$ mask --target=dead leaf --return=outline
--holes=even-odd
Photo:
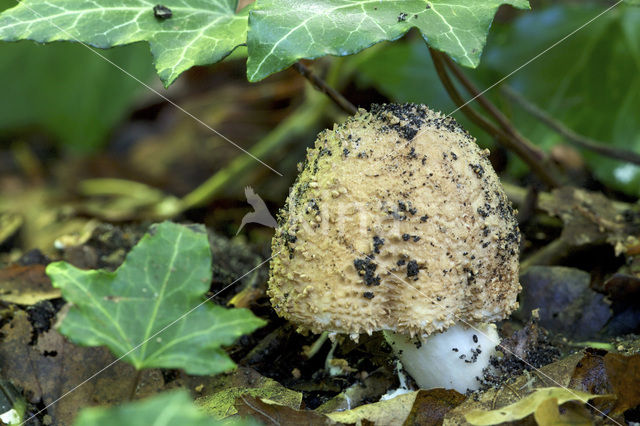
[[[571,388],[594,394],[604,394],[611,393],[613,390],[609,383],[604,363],[604,357],[608,352],[604,350],[587,348],[584,355],[576,365],[569,384]]]
[[[564,224],[561,238],[573,246],[608,243],[614,247],[617,254],[625,253],[631,248],[638,244],[637,238],[629,236],[640,235],[640,217],[637,206],[630,204],[611,200],[599,192],[593,192],[571,187],[556,188],[551,194],[541,194],[539,198],[539,207],[550,214],[561,218]]]
[[[577,365],[571,380],[570,386],[593,393],[604,394],[616,394],[615,403],[597,407],[606,412],[611,411],[612,415],[620,415],[625,411],[640,405],[640,386],[640,354],[628,356],[614,353],[608,353],[603,350],[587,350],[584,356]]]
[[[364,401],[372,401],[379,400],[393,385],[396,378],[392,371],[384,367],[381,367],[367,376],[364,380],[358,381],[314,410],[322,414],[349,409],[352,407],[362,405]]]
[[[0,270],[0,300],[10,303],[25,305],[32,305],[43,300],[55,299],[61,297],[60,290],[52,287],[50,279],[45,273],[45,265],[37,265],[21,266],[15,265]]]
[[[605,356],[605,368],[610,382],[617,397],[617,402],[613,412],[619,414],[627,410],[640,405],[640,354],[628,356],[610,353]]]
[[[3,377],[23,389],[26,397],[33,404],[50,404],[114,361],[114,357],[105,348],[99,347],[90,348],[73,345],[53,329],[36,336],[35,344],[30,344],[34,331],[25,312],[17,311],[12,320],[0,329],[0,371]],[[97,404],[108,405],[128,400],[136,373],[133,367],[125,363],[117,363],[82,385],[82,390],[70,393],[46,410],[56,425],[70,425],[80,408]],[[163,387],[163,379],[158,369],[144,371],[137,396],[142,396],[155,392]]]
[[[402,426],[431,426],[442,425],[445,414],[453,408],[461,404],[467,397],[454,390],[437,388],[439,389],[419,390],[410,413]]]
[[[539,309],[539,324],[546,329],[561,333],[571,339],[578,340],[584,340],[592,338],[604,327],[611,316],[610,306],[605,300],[604,296],[590,289],[590,274],[579,269],[560,266],[530,266],[521,277],[523,291],[521,295],[521,301],[522,311],[527,313],[535,309]]]
[[[543,405],[543,411],[538,415],[546,418],[550,410],[548,400],[553,400],[556,408],[568,401],[578,401],[585,403],[594,398],[611,397],[607,395],[595,395],[585,392],[558,387],[552,387],[550,388],[539,388],[529,395],[510,405],[494,410],[489,411],[481,410],[473,410],[465,414],[466,420],[473,425],[477,426],[488,425],[495,425],[503,422],[519,420],[524,418],[534,413]]]
[[[0,212],[0,245],[4,244],[7,241],[12,237],[13,237],[23,224],[23,219],[21,215],[14,213],[4,212]]]
[[[584,407],[580,406],[574,406],[568,407],[569,404],[564,404],[562,408],[564,412],[560,414],[559,406],[557,398],[549,398],[540,404],[534,413],[534,419],[539,426],[590,426],[593,424],[588,412],[584,412]]]
[[[220,379],[227,384],[220,390],[196,399],[195,404],[199,406],[210,415],[218,419],[222,419],[236,414],[237,412],[235,405],[239,397],[244,396],[268,399],[278,404],[295,409],[300,408],[302,401],[302,393],[287,389],[275,380],[262,376],[258,373],[248,368],[241,368]]]
[[[235,407],[241,416],[250,416],[260,420],[264,425],[304,425],[313,426],[336,425],[341,425],[344,423],[337,423],[333,421],[328,417],[310,410],[298,410],[285,406],[274,403],[272,401],[266,402],[258,398],[247,395],[241,395],[236,400]]]
[[[334,421],[350,424],[362,422],[366,420],[375,424],[392,426],[397,425],[402,425],[409,415],[414,404],[418,391],[400,395],[392,399],[377,402],[360,406],[350,410],[335,412],[326,415]]]
[[[483,392],[476,398],[467,398],[464,402],[447,413],[443,424],[447,426],[469,424],[465,419],[465,414],[475,409],[489,410],[515,403],[536,388],[543,388],[551,386],[567,386],[578,362],[583,357],[583,353],[576,353],[531,372],[527,371],[523,374],[514,378],[503,377],[501,387],[491,388]]]

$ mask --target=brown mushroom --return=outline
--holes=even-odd
[[[517,307],[519,232],[513,210],[487,157],[488,151],[480,150],[473,138],[452,119],[420,105],[376,105],[370,113],[362,110],[343,124],[319,134],[279,216],[279,224],[272,242],[274,257],[271,262],[268,294],[277,313],[295,323],[301,331],[345,333],[357,338],[358,334],[384,330],[407,370],[421,387],[444,386],[464,390],[477,387],[476,373],[464,372],[471,380],[450,382],[446,371],[438,370],[444,380],[422,379],[421,367],[434,361],[412,359],[437,347],[451,359],[453,369],[486,366],[497,341],[495,329],[485,324],[504,318]],[[449,329],[454,343],[445,338]]]

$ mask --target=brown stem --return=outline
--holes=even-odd
[[[141,379],[142,371],[143,370],[137,370],[137,372],[133,382],[133,384],[129,397],[129,401],[133,401],[138,387]]]
[[[508,132],[496,126],[469,106],[469,103],[464,100],[457,90],[446,71],[445,66],[446,55],[429,48],[435,68],[438,75],[449,95],[454,102],[462,111],[466,115],[474,122],[494,137],[507,149],[511,150],[523,160],[531,169],[535,173],[539,176],[544,183],[551,187],[555,187],[559,186],[559,181],[545,164],[545,158],[544,154],[519,135],[512,126],[509,126],[513,130]]]
[[[342,109],[346,112],[352,115],[357,114],[357,108],[341,94],[316,75],[308,68],[298,61],[292,67],[313,84],[314,87],[325,94]]]
[[[640,155],[634,152],[604,145],[602,142],[597,141],[576,133],[560,122],[554,119],[546,112],[522,96],[507,85],[501,87],[502,93],[521,107],[525,111],[539,120],[548,127],[556,132],[569,142],[581,148],[595,152],[604,156],[635,164],[640,165]]]
[[[515,141],[522,146],[522,149],[528,151],[540,161],[545,161],[546,157],[545,153],[521,135],[507,118],[492,102],[488,100],[466,76],[453,60],[445,54],[441,54],[441,56],[447,66],[452,72],[473,98],[472,99],[476,101],[495,119],[505,132],[514,137]]]
[[[466,106],[463,99],[457,90],[449,77],[437,52],[431,49],[430,50],[431,56],[437,73],[442,83],[450,97],[471,120],[476,124],[482,128],[494,138],[499,139],[505,136],[503,132],[483,116],[478,113],[467,104]]]

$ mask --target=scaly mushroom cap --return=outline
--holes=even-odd
[[[457,322],[479,323],[502,319],[517,307],[519,232],[513,210],[487,157],[488,151],[480,151],[473,138],[452,119],[421,105],[377,105],[370,113],[363,110],[343,124],[320,133],[313,149],[308,150],[306,161],[279,216],[279,224],[272,242],[274,257],[271,262],[268,294],[277,313],[298,325],[301,331],[347,333],[351,335],[385,329],[401,333],[421,335],[444,329]]]

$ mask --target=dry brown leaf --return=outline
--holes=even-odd
[[[558,411],[558,407],[566,402],[573,401],[578,401],[585,403],[594,398],[610,397],[607,395],[593,395],[589,393],[560,387],[551,387],[549,388],[540,388],[523,398],[514,403],[495,410],[473,410],[465,414],[466,420],[473,425],[477,426],[496,425],[505,422],[519,420],[537,412],[542,404],[542,411],[538,414],[538,418],[543,419],[541,425],[552,425],[551,421],[557,417],[550,407],[550,399],[555,406],[555,411]]]
[[[463,403],[446,414],[443,425],[448,426],[456,426],[469,424],[465,419],[465,414],[475,409],[490,410],[509,405],[518,401],[535,389],[553,386],[567,386],[570,380],[576,365],[584,354],[577,353],[545,366],[533,372],[526,372],[512,380],[504,382],[500,388],[492,388],[480,394],[478,398],[467,398]]]
[[[367,420],[377,425],[387,425],[389,426],[402,425],[410,413],[417,395],[418,391],[400,395],[392,399],[377,402],[360,406],[350,410],[335,412],[326,415],[334,421],[350,424],[357,423]]]
[[[208,414],[218,419],[222,419],[237,414],[235,406],[239,397],[244,396],[255,398],[264,398],[280,405],[294,409],[300,408],[302,401],[302,393],[286,388],[276,381],[261,375],[253,370],[246,368],[240,368],[229,374],[220,377],[220,383],[227,384],[217,391],[196,399],[195,404],[199,406]]]
[[[310,410],[298,410],[285,406],[274,403],[272,401],[266,402],[258,398],[247,395],[241,395],[236,400],[235,407],[240,415],[244,417],[249,416],[256,418],[266,425],[304,425],[313,426],[340,425],[343,423],[337,423],[333,421],[328,417]]]
[[[539,199],[539,207],[552,215],[562,218],[564,226],[561,236],[563,240],[574,246],[608,243],[616,248],[616,253],[626,253],[629,248],[638,244],[638,239],[631,236],[640,234],[640,217],[637,206],[612,200],[598,192],[593,192],[571,187],[565,187],[554,190],[551,194],[541,195]]]
[[[38,265],[20,266],[16,265],[0,270],[0,300],[10,303],[25,305],[31,305],[43,300],[55,299],[61,297],[60,290],[52,287],[50,279],[45,273],[45,265]]]
[[[419,390],[410,413],[406,419],[403,426],[432,426],[441,425],[446,414],[453,408],[461,404],[467,397],[454,390],[437,388],[439,389]]]
[[[579,410],[584,407],[576,407],[574,406],[568,407],[569,403],[563,405],[563,413],[560,413],[559,406],[557,398],[549,398],[540,404],[534,413],[534,419],[539,426],[591,426],[593,423],[588,413],[581,410]]]
[[[25,391],[25,395],[31,403],[41,402],[48,405],[80,384],[113,361],[114,357],[103,347],[81,347],[71,344],[53,329],[37,336],[35,344],[31,344],[33,330],[25,311],[18,311],[10,322],[0,329],[0,371],[5,379],[10,380]],[[70,425],[79,409],[90,405],[103,404],[112,404],[128,400],[136,374],[133,367],[125,363],[117,363],[82,385],[82,390],[70,393],[47,410],[55,425]],[[143,372],[137,396],[143,396],[157,391],[164,385],[161,373],[156,369]]]

